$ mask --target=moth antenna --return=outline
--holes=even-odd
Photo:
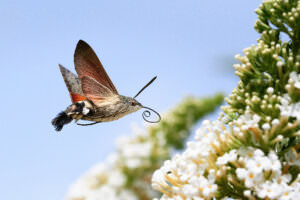
[[[157,77],[156,75],[153,79],[152,77],[152,80],[147,83],[134,97],[134,99],[145,89],[151,84],[153,83],[153,82]]]

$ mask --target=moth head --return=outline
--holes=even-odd
[[[137,111],[143,107],[141,103],[139,103],[136,99],[129,97],[128,98],[128,103],[130,112],[134,112]]]

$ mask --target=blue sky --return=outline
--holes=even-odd
[[[94,164],[105,159],[108,154],[114,150],[114,142],[118,136],[131,133],[132,122],[144,126],[140,111],[125,117],[117,121],[88,127],[80,127],[73,124],[68,125],[58,134],[49,123],[56,114],[70,104],[69,96],[58,68],[58,62],[74,72],[73,55],[77,41],[81,38],[91,45],[101,60],[120,94],[132,96],[154,76],[158,76],[157,80],[139,96],[138,100],[145,105],[152,107],[161,112],[170,108],[178,102],[186,95],[205,96],[221,91],[227,94],[236,86],[238,78],[233,75],[232,65],[234,55],[257,41],[258,35],[253,28],[256,17],[254,10],[261,2],[257,0],[246,0],[242,1],[230,0],[225,1],[221,0],[210,1],[198,0],[140,0],[50,1],[27,1],[1,0],[0,5],[0,40],[1,76],[0,83],[2,92],[1,96],[2,110],[0,121],[1,132],[0,137],[0,181],[1,199],[20,200],[44,200],[63,199],[71,183]]]

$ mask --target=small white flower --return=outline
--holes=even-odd
[[[203,192],[202,192],[205,197],[211,196],[212,195],[216,192],[217,188],[217,185],[215,184],[209,184],[204,188]]]
[[[254,157],[260,157],[264,156],[264,155],[263,151],[259,149],[255,149],[254,152]]]
[[[243,195],[247,197],[251,196],[251,191],[249,190],[245,190],[243,194],[245,194]]]
[[[290,75],[290,80],[288,81],[292,81],[290,82],[294,83],[294,87],[298,88],[299,90],[300,88],[300,74],[298,74],[295,72],[291,72]]]
[[[269,123],[264,123],[262,126],[263,129],[266,130],[270,130],[271,127]]]
[[[278,61],[276,65],[278,66],[276,67],[281,67],[285,64],[281,61]]]
[[[271,124],[272,122],[272,125],[279,125],[280,123],[281,122],[277,119],[273,119],[275,120],[272,120]]]
[[[300,89],[300,81],[298,81],[293,85],[298,89]]]
[[[285,152],[285,156],[284,154],[285,158],[290,165],[295,165],[300,166],[300,156],[298,156],[298,153],[296,156],[292,150],[288,151],[286,154]]]
[[[166,182],[165,178],[165,174],[166,173],[162,172],[162,170],[156,170],[153,175],[152,178],[152,186],[154,189],[158,189],[158,191],[161,187],[162,186],[168,186],[168,184]]]
[[[253,186],[258,184],[263,181],[263,177],[262,174],[256,174],[256,176],[253,172],[247,171],[248,172],[245,180],[245,186],[249,188],[253,187]]]
[[[288,184],[291,180],[292,178],[291,174],[287,174],[283,175],[279,177],[278,177],[277,181],[284,184]]]
[[[275,140],[282,141],[284,137],[282,135],[279,135],[275,138],[277,139]]]
[[[250,171],[256,175],[260,173],[262,173],[263,168],[263,164],[260,159],[255,159],[257,160],[251,159],[253,160],[248,160],[246,163],[246,165],[249,171]]]
[[[126,158],[139,157],[146,157],[150,155],[152,147],[152,143],[151,142],[137,143],[127,142],[129,143],[123,143],[121,147],[121,151],[122,155]]]
[[[272,94],[273,94],[274,90],[274,88],[270,87],[268,88],[267,89],[267,93]]]
[[[108,179],[107,184],[112,186],[115,187],[120,187],[125,184],[126,179],[123,173],[118,170],[113,170],[108,177]]]
[[[242,168],[237,168],[236,171],[236,173],[239,179],[245,179],[248,173],[248,171],[246,169]]]
[[[244,160],[252,159],[254,156],[254,148],[252,147],[246,147],[248,148],[244,147],[240,147],[242,148],[238,149],[238,153],[241,157],[239,158],[244,158]]]
[[[274,151],[271,151],[268,155],[269,160],[270,162],[270,166],[269,163],[265,166],[265,169],[270,169],[275,172],[281,173],[281,163],[278,158],[278,157]]]
[[[256,114],[253,115],[249,113],[247,113],[245,114],[240,116],[238,120],[237,119],[236,123],[242,125],[242,130],[246,130],[250,128],[251,127],[256,127],[258,126],[258,122],[259,122],[261,118]]]
[[[285,192],[280,196],[279,200],[295,200],[300,198],[300,195],[298,194],[293,193],[295,192],[289,191],[290,192],[287,191]]]
[[[291,99],[289,95],[288,94],[284,94],[284,95],[280,102],[281,102],[281,105],[279,106],[281,113],[282,116],[295,117],[296,117],[299,122],[300,122],[300,102],[296,103],[291,103]]]
[[[256,174],[243,168],[237,168],[236,171],[236,173],[239,179],[244,180],[245,180],[245,186],[249,188],[255,185],[261,181],[262,179],[263,178],[261,172],[260,174]]]
[[[225,153],[223,156],[219,157],[218,158],[216,164],[219,165],[223,165],[228,163],[229,162],[235,161],[237,158],[237,152],[234,148],[234,150],[232,150],[228,153]]]
[[[198,188],[191,185],[186,184],[186,186],[185,184],[182,188],[182,192],[186,197],[190,197],[197,196],[199,192]]]
[[[283,191],[283,190],[282,186],[276,183],[273,183],[269,181],[267,181],[264,183],[260,185],[262,186],[258,187],[260,189],[257,189],[257,193],[260,198],[265,198],[267,197],[271,199],[274,199],[279,197]]]

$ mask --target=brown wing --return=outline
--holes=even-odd
[[[72,102],[73,103],[87,99],[84,96],[81,86],[81,84],[80,80],[77,76],[67,69],[61,65],[59,63],[59,67],[65,83],[67,87],[70,94],[70,95]]]
[[[93,100],[97,99],[97,100],[109,97],[116,95],[109,89],[105,86],[96,81],[94,78],[87,76],[83,76],[81,79],[83,93],[91,100]]]
[[[81,40],[77,44],[75,52],[74,57],[75,68],[82,82],[82,77],[87,76],[92,78],[96,81],[110,90],[114,94],[118,94],[118,92],[114,85],[110,79],[100,61],[95,53],[91,47],[85,42]]]

